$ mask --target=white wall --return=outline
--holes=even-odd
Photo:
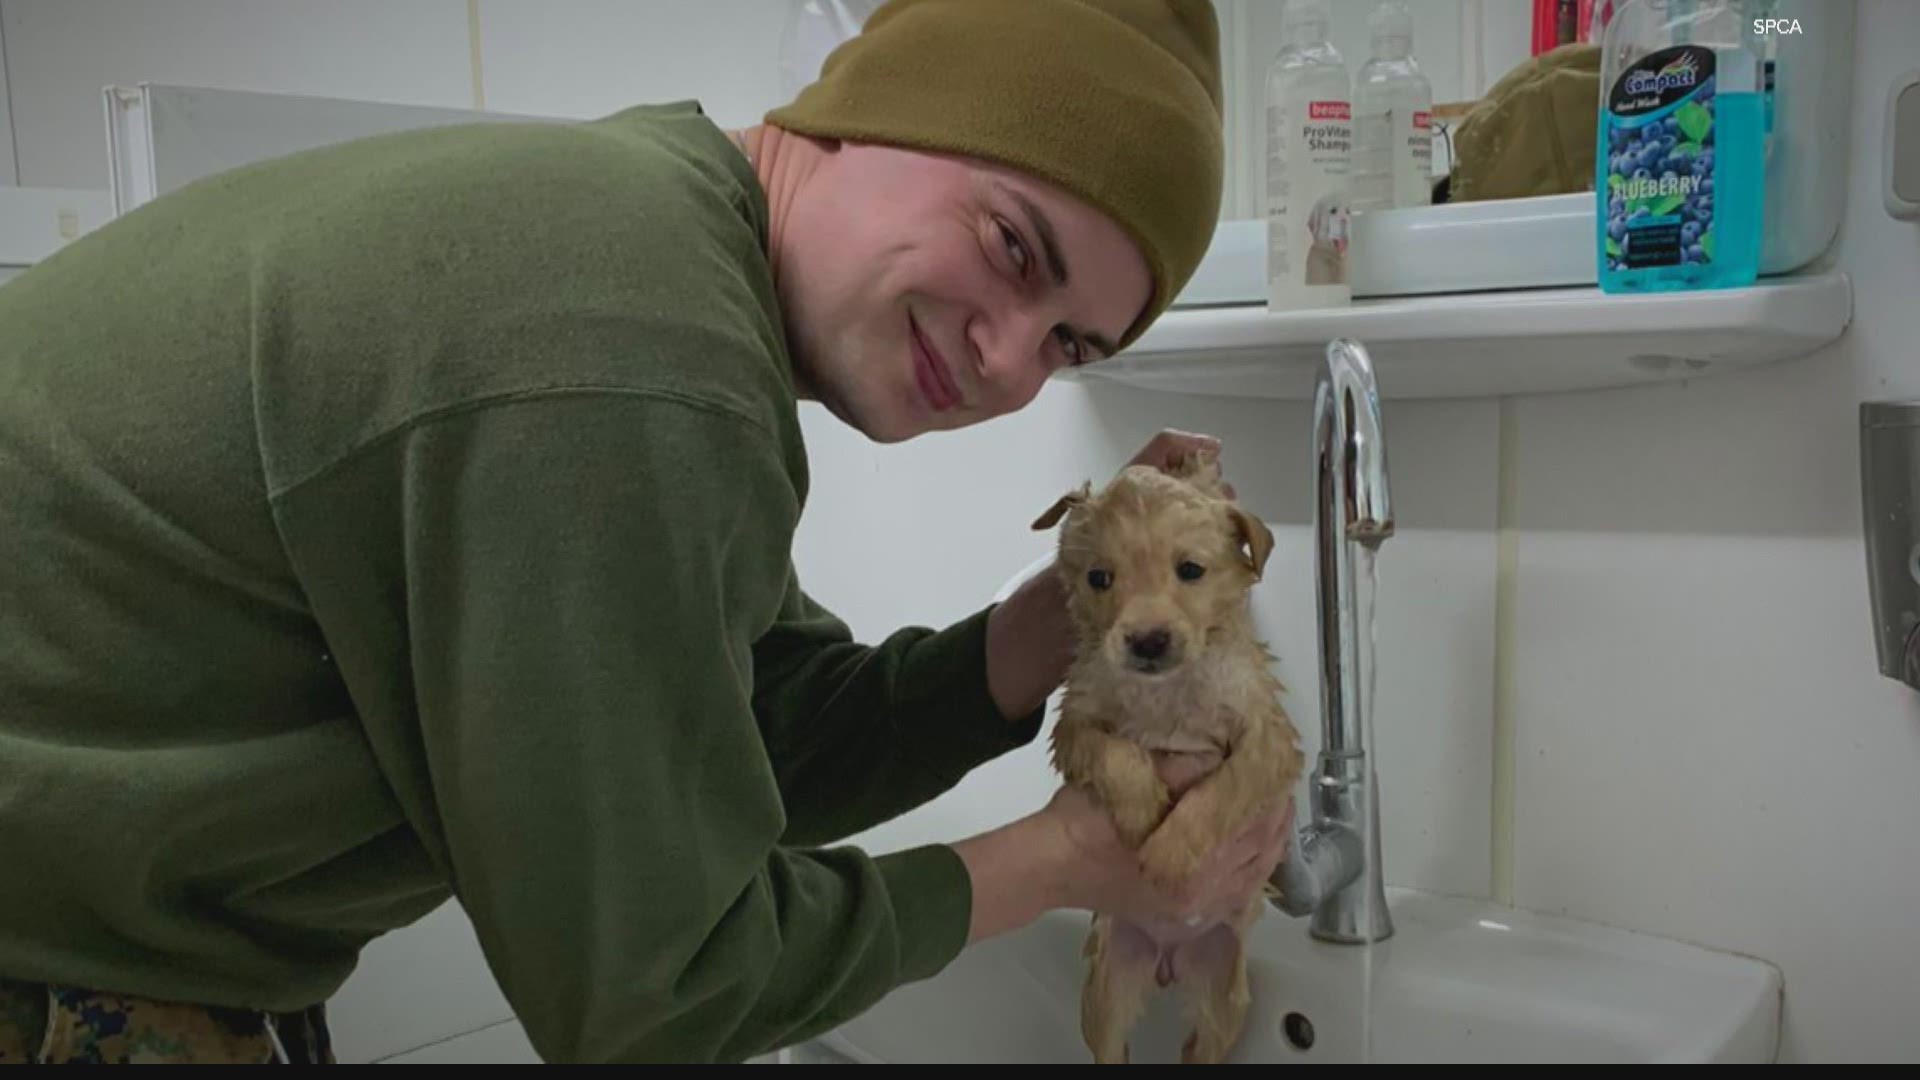
[[[778,59],[787,21],[787,5],[763,0],[702,0],[698,3],[618,0],[482,0],[477,4],[485,105],[488,109],[544,115],[588,117],[607,114],[636,102],[698,99],[718,124],[745,126],[779,103]]]
[[[1382,552],[1380,748],[1388,878],[1396,883],[1494,897],[1757,954],[1784,968],[1789,1059],[1920,1056],[1906,973],[1920,969],[1920,847],[1907,823],[1920,819],[1920,705],[1874,671],[1858,516],[1854,410],[1861,397],[1920,393],[1912,343],[1920,338],[1920,231],[1882,217],[1876,193],[1878,105],[1889,77],[1920,51],[1920,15],[1899,0],[1867,0],[1859,18],[1852,192],[1838,258],[1855,279],[1857,319],[1846,340],[1818,356],[1767,370],[1641,390],[1462,403],[1389,403],[1386,424],[1402,531]],[[148,80],[579,116],[659,97],[700,97],[723,123],[743,122],[772,101],[784,8],[757,0],[649,4],[496,0],[308,5],[279,0],[0,0],[22,183],[104,187],[99,87]],[[1066,486],[1105,475],[1162,425],[1221,433],[1235,480],[1280,538],[1261,604],[1310,743],[1315,742],[1304,405],[1216,401],[1061,382],[1023,415],[977,430],[880,450],[806,410],[817,485],[796,552],[809,586],[866,634],[963,616],[1045,548],[1026,524]],[[507,1054],[506,1011],[457,907],[376,943],[333,1008],[345,1057],[370,1059],[487,1027],[464,1045]],[[1032,807],[1049,782],[1031,751],[984,770],[950,798],[866,838],[878,849],[991,825]],[[1494,770],[1496,701],[1510,701],[1516,763],[1510,790]],[[1518,0],[1457,0],[1487,16]],[[1511,600],[1512,623],[1496,626],[1496,595]],[[1503,460],[1515,477],[1504,503],[1497,479]]]
[[[1837,253],[1855,288],[1855,320],[1845,339],[1817,356],[1783,366],[1684,386],[1520,400],[1512,404],[1519,433],[1516,702],[1518,782],[1514,895],[1518,902],[1754,954],[1782,966],[1787,994],[1783,1056],[1801,1060],[1911,1059],[1920,1055],[1914,998],[1920,946],[1920,697],[1877,674],[1861,537],[1857,411],[1860,400],[1920,395],[1920,230],[1885,216],[1878,197],[1881,109],[1890,79],[1920,56],[1920,9],[1899,0],[1867,0],[1858,13],[1849,203]]]
[[[107,83],[165,82],[457,107],[473,104],[465,4],[458,0],[413,0],[403,5],[374,0],[338,0],[322,5],[289,0],[6,0],[0,11],[6,37],[21,183],[26,186],[104,188],[107,184],[101,90]]]

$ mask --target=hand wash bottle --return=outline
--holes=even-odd
[[[1603,39],[1595,186],[1599,285],[1609,293],[1738,287],[1752,284],[1758,276],[1764,183],[1763,112],[1760,59],[1748,43],[1745,5],[1736,0],[1627,0],[1608,21]]]

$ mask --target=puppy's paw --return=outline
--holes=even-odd
[[[1153,833],[1139,849],[1142,872],[1155,887],[1168,892],[1175,892],[1189,880],[1197,869],[1202,853],[1197,847],[1176,831],[1163,829]]]
[[[1171,805],[1163,793],[1157,801],[1135,800],[1112,808],[1116,829],[1122,841],[1127,847],[1136,851],[1140,850],[1161,823]]]

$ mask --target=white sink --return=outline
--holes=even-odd
[[[1776,969],[1762,962],[1630,932],[1412,890],[1387,889],[1396,935],[1373,948],[1371,1009],[1361,1007],[1366,950],[1314,941],[1301,921],[1270,909],[1256,926],[1249,950],[1253,1005],[1233,1060],[1349,1062],[1768,1062],[1775,1059],[1782,983]],[[972,947],[935,978],[899,989],[870,1011],[814,1044],[862,1062],[1090,1062],[1078,1029],[1086,914],[1055,911],[1021,931]],[[875,835],[884,849],[969,834],[1004,820],[1004,808],[1041,805],[1056,782],[1039,741],[971,774],[956,791]],[[1311,625],[1288,613],[1309,608],[1311,596],[1282,594],[1290,579],[1255,597],[1256,620],[1284,654],[1312,655]],[[1177,1062],[1186,1031],[1173,995],[1161,994],[1133,1036],[1133,1062]],[[1288,1038],[1289,1018],[1298,1015],[1312,1027],[1311,1048],[1299,1048]],[[1293,707],[1301,716],[1317,716],[1310,678]],[[1049,561],[1043,556],[1002,587],[999,600]],[[1373,1019],[1364,1050],[1362,1017]]]
[[[1771,1062],[1776,1054],[1781,977],[1766,963],[1597,925],[1405,890],[1387,890],[1397,934],[1373,949],[1370,1052],[1362,1049],[1364,949],[1316,942],[1303,923],[1271,910],[1256,927],[1248,955],[1254,1002],[1233,1061],[1251,1062]],[[1087,916],[1056,911],[1026,929],[970,948],[937,977],[899,989],[867,1013],[820,1040],[829,1049],[866,1063],[1090,1062],[1077,1025]],[[1133,1062],[1177,1062],[1185,1032],[1174,996],[1161,993],[1132,1038]],[[1302,1028],[1295,1013],[1312,1026],[1311,1048],[1298,1048],[1287,1035]]]

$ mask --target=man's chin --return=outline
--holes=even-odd
[[[880,417],[873,422],[856,423],[852,425],[875,444],[889,445],[901,444],[929,431],[925,426],[911,424],[899,418]]]
[[[958,410],[936,413],[908,409],[892,410],[877,409],[867,417],[866,422],[853,424],[872,441],[883,444],[895,444],[905,442],[922,436],[966,428],[978,422],[978,418]]]
[[[873,443],[888,445],[904,442],[924,432],[924,428],[913,424],[909,418],[899,415],[875,402],[856,400],[836,394],[821,394],[818,399],[821,405],[840,422],[861,434]]]

